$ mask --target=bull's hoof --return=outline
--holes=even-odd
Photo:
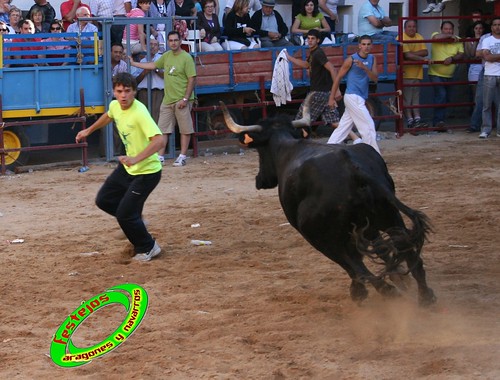
[[[419,294],[419,305],[422,307],[428,307],[436,303],[437,299],[432,289],[428,288],[424,291],[420,291]]]
[[[401,296],[401,295],[397,288],[394,286],[387,283],[384,283],[383,285],[377,288],[377,290],[380,294],[386,298],[396,298]]]
[[[350,288],[350,291],[351,299],[359,305],[362,301],[366,299],[368,295],[368,291],[363,283],[355,281],[352,281]]]

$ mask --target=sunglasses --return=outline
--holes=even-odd
[[[56,28],[52,27],[49,29],[54,30],[60,30],[63,28],[59,27],[54,27]]]
[[[9,29],[0,28],[0,32],[7,32],[8,30]]]

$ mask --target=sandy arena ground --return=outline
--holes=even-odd
[[[147,264],[132,261],[129,244],[120,233],[116,220],[97,209],[93,202],[97,191],[114,164],[94,164],[87,173],[78,173],[75,167],[0,177],[0,261],[2,300],[0,311],[0,378],[7,379],[289,379],[500,379],[500,266],[499,253],[500,195],[500,138],[492,137],[485,142],[461,132],[383,140],[380,145],[397,188],[398,197],[412,207],[427,212],[436,229],[423,249],[429,284],[437,294],[438,304],[429,310],[418,308],[414,285],[401,299],[385,301],[373,290],[360,308],[349,299],[349,277],[336,265],[309,246],[287,222],[280,207],[276,189],[256,191],[254,181],[258,168],[257,152],[192,158],[184,168],[164,167],[162,181],[146,204],[145,215],[150,229],[164,250],[160,257]],[[72,369],[57,367],[48,356],[52,336],[69,313],[85,301],[112,286],[129,282],[143,286],[151,297],[147,314],[138,330],[116,350],[81,367]],[[87,347],[102,340],[122,322],[126,311],[115,304],[93,314],[72,336],[76,346]],[[212,240],[212,246],[193,246],[190,239]],[[26,240],[20,244],[7,243],[17,237]]]

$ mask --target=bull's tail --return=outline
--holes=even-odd
[[[409,218],[412,224],[411,228],[404,226],[394,226],[380,232],[380,235],[374,239],[368,239],[365,235],[366,230],[370,229],[369,220],[365,227],[355,226],[352,233],[358,252],[369,257],[374,261],[379,262],[384,265],[385,269],[380,275],[384,276],[388,274],[400,272],[400,264],[408,259],[408,255],[420,255],[423,246],[428,237],[428,235],[432,230],[432,226],[428,217],[423,212],[410,208],[403,203],[391,192],[386,189],[383,189],[387,199],[395,209]],[[407,270],[411,271],[412,267]]]

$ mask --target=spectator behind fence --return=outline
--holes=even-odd
[[[36,7],[40,8],[42,11],[44,16],[43,18],[45,23],[49,24],[49,26],[56,17],[56,13],[54,9],[51,5],[50,3],[45,0],[34,0],[35,4],[31,7],[28,13],[29,14],[31,14],[33,9]]]
[[[432,40],[445,40],[445,42],[433,42],[431,45],[431,59],[432,63],[429,67],[428,75],[431,82],[435,84],[433,87],[434,91],[434,104],[443,106],[434,108],[433,126],[442,130],[445,129],[446,104],[450,102],[451,87],[446,83],[451,81],[456,69],[455,61],[464,57],[464,48],[462,43],[458,42],[459,37],[454,34],[454,24],[450,21],[443,21],[441,25],[441,31],[432,33]]]
[[[288,28],[279,12],[274,10],[275,4],[275,0],[262,0],[262,9],[255,12],[251,18],[252,28],[256,29],[256,34],[259,35],[261,42],[261,47],[279,47],[292,46],[294,45],[285,38],[288,33]]]
[[[317,0],[304,0],[300,13],[296,16],[291,29],[292,34],[300,34],[303,36],[305,45],[307,41],[306,37],[309,31],[313,29],[320,31],[320,44],[331,44],[332,42],[330,39],[331,29],[323,14],[319,10]],[[302,41],[294,37],[291,41],[296,45],[300,45]]]
[[[232,9],[227,15],[225,19],[224,30],[225,35],[229,38],[226,42],[226,46],[227,50],[237,50],[250,48],[251,49],[258,48],[261,46],[251,36],[256,32],[251,26],[251,19],[249,15],[249,0],[236,0]]]
[[[482,68],[479,74],[478,79],[476,86],[476,95],[474,101],[475,102],[473,110],[471,117],[470,127],[466,129],[466,133],[473,133],[481,131],[482,121],[483,97],[483,89],[484,71],[485,61],[483,56],[482,45],[485,38],[491,36],[491,33],[487,33],[480,37],[476,50],[476,58],[480,58],[482,61]]]
[[[8,34],[9,34],[9,29],[7,25],[4,21],[0,21],[0,33],[3,37],[3,42],[5,45],[5,42],[10,42],[11,40],[4,37]],[[7,50],[4,45],[3,49],[5,50],[3,51]]]
[[[132,67],[132,74],[138,83],[138,91],[137,96],[139,101],[148,106],[148,94],[149,78],[151,81],[151,103],[148,108],[154,121],[158,124],[160,107],[164,96],[164,72],[160,69],[143,69]],[[142,58],[140,61],[141,63],[150,62],[155,62],[162,56],[159,52],[159,42],[155,39],[150,39],[150,50],[146,57]]]
[[[84,6],[77,8],[75,16],[75,22],[69,25],[67,31],[69,33],[93,33],[98,32],[98,28],[93,24],[91,22],[82,20],[78,21],[81,18],[86,18],[90,17],[90,12],[88,8]],[[93,37],[89,36],[80,37],[84,40],[93,40]]]
[[[32,52],[37,54],[30,54],[15,56],[15,59],[19,60],[43,58],[43,55],[40,54],[41,50],[40,46],[18,46],[16,47],[12,47],[10,51],[27,51]],[[28,19],[20,21],[20,28],[21,34],[34,34],[34,25],[32,21]],[[11,41],[14,43],[21,42],[27,42],[40,43],[42,39],[38,38],[15,38]],[[32,63],[28,64],[20,64],[10,65],[13,67],[38,66],[38,63]]]
[[[64,62],[59,59],[64,58],[68,58],[69,54],[63,52],[70,47],[66,44],[61,45],[47,45],[45,50],[56,50],[62,52],[59,54],[55,53],[47,54],[45,58],[56,58],[60,60],[56,62],[49,62],[48,65],[53,66],[58,66],[67,65],[69,62]],[[65,41],[65,39],[61,37],[62,29],[63,31],[62,21],[54,19],[49,28],[51,35],[55,35],[44,40],[47,42],[58,42]]]
[[[476,59],[476,52],[479,41],[482,35],[486,34],[486,24],[481,21],[476,21],[473,25],[473,29],[474,35],[470,38],[474,38],[478,40],[472,41],[466,41],[464,44],[464,49],[465,55],[467,59]],[[472,81],[477,82],[480,74],[483,69],[482,63],[470,63],[468,70],[468,81]],[[471,92],[471,100],[475,99],[476,84],[470,84]]]
[[[124,54],[124,46],[120,43],[113,43],[111,47],[111,55],[110,60],[111,58],[112,76],[119,74],[117,73],[127,72],[128,68],[127,63],[123,60]]]
[[[9,34],[15,34],[20,32],[19,25],[20,20],[21,22],[22,16],[22,11],[18,8],[14,6],[11,6],[9,13],[9,20],[8,24],[9,30]]]
[[[130,35],[128,32],[128,28],[124,29],[122,42],[123,46],[127,46],[128,38],[130,43],[130,51],[127,55],[133,55],[137,54],[142,51],[146,51],[146,40],[147,36],[145,31],[146,25],[142,24],[132,24],[129,26],[130,30]],[[148,13],[151,6],[151,0],[138,0],[137,4],[137,8],[132,9],[127,15],[128,18],[144,18]]]
[[[397,33],[395,32],[383,30],[384,27],[388,27],[392,25],[392,20],[388,17],[383,9],[379,4],[379,0],[367,0],[361,7],[358,14],[358,34],[370,36],[374,41],[390,41],[395,39]]]
[[[200,37],[202,38],[201,47],[201,51],[206,52],[224,50],[220,44],[221,30],[218,18],[215,12],[216,4],[216,0],[202,0],[201,4],[203,11],[198,13],[198,21],[197,26],[200,31]]]
[[[338,19],[338,13],[337,9],[339,0],[319,0],[319,7],[321,11],[324,15],[326,20],[330,27],[332,33],[336,32],[336,23]]]
[[[492,19],[491,28],[491,36],[485,38],[482,44],[482,54],[485,61],[483,84],[483,100],[482,123],[480,138],[484,139],[488,137],[492,131],[493,107],[495,107],[496,115],[496,119],[497,137],[500,137],[500,17],[496,16]]]
[[[76,15],[76,11],[81,7],[87,7],[89,11],[89,18],[90,16],[90,7],[86,4],[85,4],[80,0],[68,0],[61,3],[60,8],[61,17],[63,21],[63,27],[66,32],[71,23],[75,22],[77,18]]]
[[[45,17],[43,12],[41,8],[40,8],[36,6],[31,8],[28,18],[33,22],[35,29],[35,33],[48,33],[49,31],[50,23],[45,22]]]
[[[428,56],[428,51],[423,41],[424,37],[417,32],[417,22],[414,20],[406,20],[404,24],[403,45],[402,45],[404,61],[428,61],[424,58]],[[411,65],[404,64],[403,66],[403,80],[404,86],[403,91],[404,103],[405,107],[412,106],[420,106],[420,87],[412,85],[419,84],[423,78],[423,64]],[[405,113],[407,120],[407,128],[427,127],[427,124],[421,122],[420,108],[405,108]]]
[[[150,62],[140,63],[129,60],[132,66],[144,69],[159,69],[164,70],[164,88],[169,90],[164,91],[164,98],[160,109],[159,126],[164,136],[165,146],[167,145],[169,135],[175,132],[176,123],[179,127],[181,149],[180,154],[173,164],[174,167],[181,167],[186,165],[187,152],[192,134],[194,133],[193,122],[191,114],[194,98],[194,90],[196,79],[196,71],[194,61],[190,54],[181,49],[181,40],[178,31],[170,31],[167,37],[168,46],[171,49],[166,52],[155,62]],[[160,160],[161,160],[166,148],[159,150]]]

